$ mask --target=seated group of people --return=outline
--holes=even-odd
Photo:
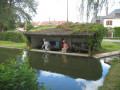
[[[45,50],[49,51],[52,46],[53,45],[49,43],[51,42],[45,40],[44,38],[43,41],[44,43],[42,47],[44,51]],[[69,47],[69,43],[67,43],[64,39],[62,42],[62,49],[66,49],[66,51]],[[60,42],[57,41],[56,44],[56,46],[60,47]]]

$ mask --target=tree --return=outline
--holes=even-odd
[[[24,28],[25,26],[25,22],[18,22],[16,23],[17,27]]]
[[[14,27],[15,23],[15,22],[22,21],[29,21],[31,20],[31,16],[35,14],[36,12],[37,4],[35,0],[0,0],[0,30],[6,30],[11,28],[11,23]],[[12,20],[12,24],[11,22]]]
[[[96,18],[99,11],[101,11],[104,5],[105,6],[108,7],[108,5],[109,3],[113,3],[113,4],[120,3],[120,0],[81,0],[80,8],[79,9],[82,18],[83,17],[85,11],[87,11],[86,14],[87,15],[87,22],[91,13],[93,11],[92,15],[93,14],[93,16]],[[85,7],[87,8],[85,9]],[[87,9],[87,10],[86,10]]]
[[[29,22],[28,21],[26,28],[27,32],[31,29],[35,27]]]

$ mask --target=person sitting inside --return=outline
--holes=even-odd
[[[68,43],[64,40],[63,39],[62,51],[63,52],[65,53],[65,51],[66,53],[69,47],[69,43]]]

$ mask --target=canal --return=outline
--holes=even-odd
[[[28,57],[29,58],[29,62],[31,67],[35,68],[36,71],[39,76],[38,78],[38,82],[42,83],[42,82],[48,86],[46,87],[51,87],[52,90],[97,90],[99,86],[103,85],[104,78],[108,72],[110,65],[109,65],[105,63],[104,64],[104,60],[110,59],[114,57],[108,58],[104,58],[97,60],[99,59],[90,58],[86,58],[74,56],[69,56],[52,54],[42,53],[37,52],[23,51],[24,53],[21,57],[22,58]],[[22,50],[9,49],[1,48],[0,49],[0,63],[4,62],[5,60],[14,59],[18,59],[21,54]]]

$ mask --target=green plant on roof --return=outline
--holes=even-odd
[[[86,32],[86,31],[89,32],[95,32],[100,29],[98,28],[100,27],[104,27],[100,24],[96,24],[86,23],[84,24],[78,24],[64,25],[64,24],[57,26],[57,28],[61,28],[61,29],[73,31],[71,32],[73,33]]]
[[[42,30],[42,29],[55,28],[58,26],[38,26],[40,27],[35,27],[30,30],[31,32],[38,31]]]

